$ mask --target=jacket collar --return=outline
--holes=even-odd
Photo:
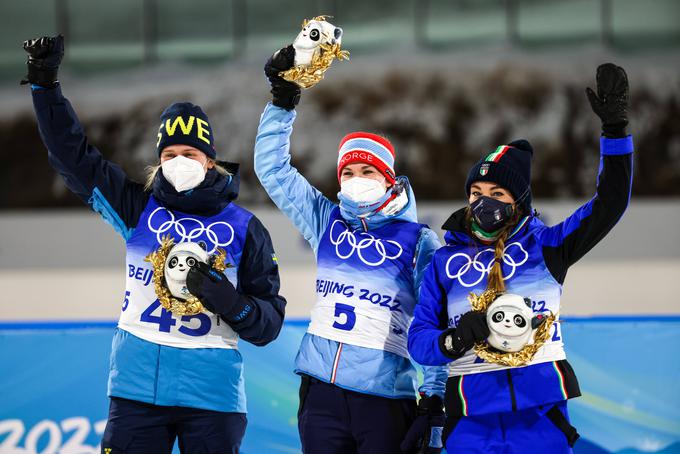
[[[154,180],[151,191],[153,196],[162,204],[170,209],[192,214],[211,216],[220,212],[230,203],[237,198],[240,185],[239,164],[226,162],[217,162],[232,175],[226,176],[221,174],[214,169],[208,170],[204,181],[194,189],[178,193],[163,175],[162,170],[158,171]]]
[[[466,206],[454,212],[442,225],[442,229],[446,231],[444,236],[446,244],[464,243],[468,244],[472,241],[476,243],[481,243],[478,239],[469,234],[465,220]],[[522,230],[536,218],[532,215],[523,217],[514,228],[508,237],[508,239],[513,237]]]
[[[381,212],[362,218],[352,217],[350,218],[343,215],[343,219],[349,224],[352,229],[368,231],[377,229],[395,221],[417,222],[417,213],[415,196],[409,181],[407,177],[403,176],[398,176],[397,180],[404,185],[404,191],[407,191],[408,201],[404,207],[397,213],[390,215],[386,215]]]

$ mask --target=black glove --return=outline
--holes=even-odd
[[[241,298],[233,285],[224,274],[214,270],[210,265],[198,261],[189,271],[187,275],[186,286],[190,293],[198,298],[207,309],[212,312],[219,315],[228,322],[237,322],[242,320],[250,313],[252,308],[245,298]]]
[[[46,87],[51,87],[55,85],[58,80],[57,77],[58,69],[64,54],[64,39],[62,35],[58,35],[54,37],[44,37],[28,40],[24,42],[23,47],[28,55],[27,63],[28,71],[25,79],[21,81],[21,85],[29,83]]]
[[[596,79],[597,83],[597,94],[590,88],[586,88],[586,93],[592,109],[600,118],[602,122],[602,131],[604,136],[610,138],[621,138],[626,136],[626,127],[628,124],[628,116],[629,86],[627,76],[624,69],[611,63],[606,63],[598,67]]]
[[[459,358],[464,355],[466,351],[472,348],[475,344],[486,340],[490,333],[486,320],[486,313],[475,311],[470,311],[462,315],[455,329],[448,329],[441,334],[439,340],[439,346],[444,355],[450,358],[455,359]]]
[[[278,74],[282,71],[285,71],[293,67],[294,63],[295,49],[290,45],[281,49],[272,55],[265,64],[264,71],[272,87],[271,91],[273,98],[272,102],[275,106],[290,110],[294,109],[299,102],[301,92],[300,88],[297,84],[285,80]]]
[[[417,417],[411,425],[405,437],[400,446],[402,453],[433,454],[437,454],[441,453],[443,446],[442,433],[445,420],[442,401],[439,396],[434,395],[429,397],[422,396],[418,404]]]

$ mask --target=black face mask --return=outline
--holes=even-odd
[[[507,224],[514,212],[514,208],[512,203],[506,203],[490,197],[482,196],[473,202],[470,206],[475,223],[483,230],[488,233],[495,232]]]

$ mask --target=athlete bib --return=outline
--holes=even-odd
[[[502,268],[507,292],[530,298],[534,313],[559,313],[562,287],[553,277],[545,265],[541,249],[536,243],[532,235],[526,233],[522,235],[517,235],[508,239],[505,247]],[[456,327],[461,316],[472,309],[467,298],[470,292],[480,295],[486,288],[489,273],[494,262],[494,247],[472,247],[455,245],[457,246],[445,246],[446,256],[436,261],[439,268],[440,280],[447,294],[448,325],[451,329]],[[485,362],[475,355],[473,348],[465,353],[467,354],[449,364],[449,376],[456,376],[500,370],[510,368],[503,365]],[[551,328],[550,337],[528,365],[561,360],[566,358],[558,319]]]
[[[419,233],[423,226],[417,223],[397,221],[370,232],[354,230],[344,222],[337,207],[332,213],[326,230],[318,246],[317,261],[316,302],[311,312],[311,322],[307,332],[328,339],[358,346],[383,350],[408,358],[407,335],[416,301],[413,288],[413,270]]]
[[[158,248],[163,237],[170,234],[177,243],[191,242],[199,244],[210,256],[220,248],[227,252],[226,263],[232,265],[223,272],[234,286],[238,285],[237,278],[240,259],[251,214],[232,203],[214,217],[202,217],[168,210],[151,197],[134,232],[127,242],[127,268],[126,291],[118,326],[136,336],[157,344],[183,348],[218,348],[237,349],[238,335],[219,316],[208,311],[188,316],[176,316],[162,307],[156,296],[152,279],[153,271],[151,264],[143,260],[147,255]]]

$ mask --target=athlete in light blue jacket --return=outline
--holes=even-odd
[[[446,373],[442,368],[425,368],[425,383],[420,387],[421,403],[416,410],[417,374],[407,352],[407,335],[423,271],[440,244],[436,234],[425,225],[417,223],[415,199],[407,178],[394,175],[394,149],[388,140],[374,134],[358,132],[347,135],[340,144],[337,175],[341,185],[338,206],[310,184],[290,163],[290,137],[300,91],[297,86],[278,77],[278,72],[291,66],[294,52],[290,47],[277,52],[264,68],[272,84],[273,102],[267,105],[261,118],[255,148],[255,172],[272,200],[293,222],[313,248],[317,259],[316,303],[312,310],[309,328],[303,339],[296,359],[295,372],[302,376],[298,421],[304,453],[386,453],[411,452],[423,445],[428,452],[441,452],[442,396]]]

